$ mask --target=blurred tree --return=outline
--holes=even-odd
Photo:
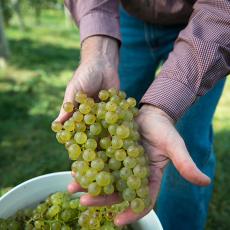
[[[18,18],[18,20],[21,31],[24,31],[25,29],[25,25],[24,20],[21,9],[22,0],[11,0],[12,4],[13,7]]]
[[[2,6],[2,0],[0,0],[0,67],[3,67],[5,65],[7,57],[8,58],[10,54],[8,43],[7,40],[5,36],[4,25],[4,20]]]
[[[11,19],[13,14],[11,4],[12,3],[8,0],[1,0],[1,6],[2,12],[4,19],[4,23],[7,27],[8,26],[10,22],[10,18]]]

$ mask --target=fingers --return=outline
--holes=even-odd
[[[81,204],[85,206],[105,206],[110,205],[121,202],[122,200],[120,196],[116,193],[110,195],[92,196],[88,194],[83,195],[80,199]]]
[[[179,138],[176,142],[176,143],[173,147],[169,152],[170,157],[174,165],[181,175],[183,177],[187,180],[194,184],[202,186],[206,186],[210,184],[211,181],[209,177],[200,171],[190,156],[184,142],[180,136]]]
[[[81,192],[86,192],[86,190],[82,188],[79,184],[75,182],[71,182],[68,186],[68,192],[72,193]]]
[[[134,213],[131,209],[132,208],[129,208],[123,212],[117,215],[114,220],[114,224],[118,226],[121,226],[129,224],[135,222],[146,215],[148,212],[152,210],[153,206],[149,207],[150,208],[143,210],[145,211],[139,214]]]

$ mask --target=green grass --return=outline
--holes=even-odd
[[[8,67],[4,70],[0,70],[0,145],[0,195],[1,193],[1,188],[12,187],[32,177],[51,172],[60,171],[69,169],[69,164],[67,155],[63,147],[56,142],[54,134],[50,130],[50,124],[57,114],[62,100],[66,84],[70,78],[79,61],[80,47],[78,34],[74,26],[66,27],[63,13],[58,11],[44,11],[42,17],[42,21],[40,26],[36,26],[32,17],[26,17],[26,23],[28,27],[26,32],[20,32],[16,24],[7,29],[7,34],[10,41],[10,45],[12,54]],[[210,209],[207,228],[209,230],[226,230],[230,229],[230,220],[229,216],[230,212],[230,158],[229,154],[230,144],[230,82],[228,81],[222,98],[220,102],[214,119],[215,135],[215,148],[217,155],[217,175],[215,181],[215,189]]]

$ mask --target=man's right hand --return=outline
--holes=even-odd
[[[82,45],[81,56],[81,62],[79,66],[67,86],[64,97],[63,104],[66,102],[70,102],[75,103],[74,98],[77,91],[81,91],[87,94],[87,96],[96,98],[98,92],[102,89],[106,89],[114,87],[119,89],[119,81],[117,69],[118,69],[118,42],[114,39],[104,36],[94,36],[88,38],[84,41]],[[69,118],[70,114],[66,113],[61,106],[60,112],[56,120],[62,122],[62,123]]]

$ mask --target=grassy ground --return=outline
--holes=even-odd
[[[61,103],[66,83],[70,78],[72,73],[79,61],[79,37],[74,26],[66,27],[63,12],[46,11],[43,15],[41,25],[35,26],[32,19],[28,16],[27,21],[28,28],[26,32],[20,32],[16,25],[7,29],[7,34],[10,40],[10,44],[12,55],[8,67],[4,70],[0,70],[0,144],[0,189],[2,188],[14,186],[25,180],[45,173],[65,170],[69,169],[68,159],[63,147],[56,142],[54,135],[50,130],[50,124],[57,114]],[[215,147],[217,154],[218,161],[217,168],[217,174],[215,182],[215,191],[210,208],[207,230],[225,230],[230,229],[230,222],[229,218],[230,208],[230,185],[228,184],[230,180],[230,159],[229,155],[230,143],[230,82],[228,81],[214,120],[215,132]]]

